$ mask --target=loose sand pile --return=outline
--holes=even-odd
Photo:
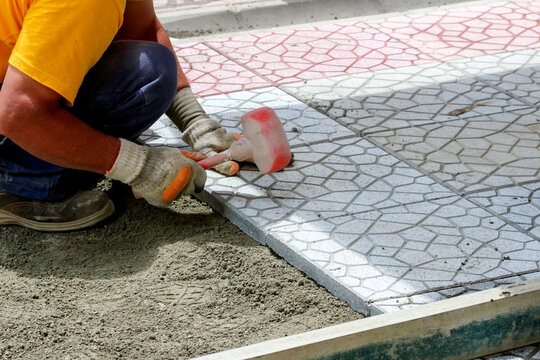
[[[133,201],[126,187],[116,186],[110,194],[117,206],[117,215],[105,224],[90,230],[61,234],[39,233],[16,227],[0,227],[0,359],[117,359],[184,359],[357,319],[361,316],[264,247],[254,241],[225,219],[194,199],[187,199],[177,204],[178,214],[148,206],[143,200]]]

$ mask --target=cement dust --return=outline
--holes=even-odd
[[[350,321],[362,317],[265,248],[261,246],[204,204],[188,198],[175,203],[175,213],[151,207],[142,200],[134,200],[126,187],[115,185],[110,193],[117,207],[117,215],[105,224],[90,230],[61,234],[40,233],[17,227],[0,227],[0,359],[183,359]]]

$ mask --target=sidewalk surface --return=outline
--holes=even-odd
[[[375,313],[388,312],[540,276],[540,0],[517,1],[472,3],[376,18],[343,20],[202,39],[198,42],[174,41],[176,52],[188,77],[207,112],[231,131],[240,132],[239,118],[245,112],[263,106],[272,106],[282,121],[294,151],[294,165],[282,172],[261,176],[253,166],[244,166],[238,177],[226,178],[212,172],[202,197],[259,242],[267,245],[359,311]],[[168,120],[164,118],[142,137],[149,143],[186,146]]]

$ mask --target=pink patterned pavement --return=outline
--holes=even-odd
[[[200,97],[302,81],[416,65],[429,62],[442,62],[450,60],[540,47],[540,0],[524,0],[516,2],[504,2],[394,17],[368,22],[356,21],[337,21],[333,24],[299,26],[295,29],[278,30],[213,39],[201,43],[183,44],[176,47],[179,56],[196,92]]]

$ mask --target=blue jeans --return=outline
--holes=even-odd
[[[118,41],[112,43],[99,61],[87,74],[79,90],[73,107],[65,108],[78,118],[101,132],[115,137],[135,140],[163,114],[171,103],[177,89],[177,70],[174,54],[166,47],[156,43],[141,41]],[[94,173],[64,168],[41,160],[26,152],[7,138],[0,136],[0,189],[29,199],[56,201],[67,197],[96,181],[99,175]]]

